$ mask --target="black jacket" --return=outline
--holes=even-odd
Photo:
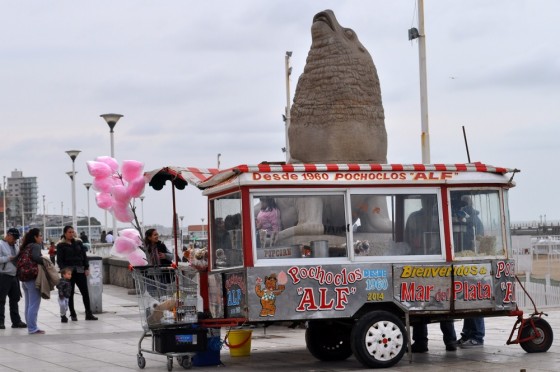
[[[85,270],[89,270],[89,265],[87,256],[81,240],[75,239],[69,242],[65,239],[63,239],[58,242],[57,247],[57,263],[60,269],[67,267],[72,267],[76,269],[75,271],[79,273]]]
[[[72,286],[70,281],[66,279],[62,278],[61,278],[60,282],[55,286],[58,288],[59,294],[59,298],[70,298],[71,296]]]
[[[158,265],[158,260],[160,266],[169,266],[172,264],[173,254],[169,251],[164,243],[160,241],[158,241],[155,246],[157,251],[165,254],[166,258],[164,259],[155,258],[156,252],[153,250],[154,246],[148,246],[147,250],[148,252],[149,260],[150,264],[154,265]]]

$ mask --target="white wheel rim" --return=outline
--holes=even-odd
[[[540,336],[532,340],[533,343],[539,345],[544,342],[544,334],[543,330],[539,327],[536,327]],[[533,330],[531,330],[531,334],[532,336],[535,335],[535,331]]]
[[[370,354],[377,360],[382,361],[388,361],[394,359],[399,353],[402,350],[404,342],[404,337],[399,327],[395,323],[388,321],[378,321],[371,326],[367,331],[364,339],[366,348]]]

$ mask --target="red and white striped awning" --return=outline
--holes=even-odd
[[[206,180],[199,183],[198,187],[201,189],[207,188],[218,184],[237,174],[256,172],[264,173],[283,172],[326,172],[349,171],[414,171],[418,172],[431,171],[477,172],[503,174],[507,173],[518,172],[518,169],[513,169],[488,165],[478,162],[473,163],[455,164],[302,164],[290,164],[262,163],[254,166],[244,165],[240,165],[226,170],[222,170],[217,174],[210,177]]]

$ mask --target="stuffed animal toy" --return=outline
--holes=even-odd
[[[159,304],[154,304],[153,307],[152,313],[148,316],[147,321],[148,325],[152,326],[155,325],[160,324],[164,314],[164,311],[171,311],[175,310],[177,304],[175,299],[171,298]]]

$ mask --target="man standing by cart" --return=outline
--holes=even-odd
[[[9,297],[9,304],[10,316],[12,324],[12,328],[27,328],[27,324],[22,321],[19,313],[18,304],[21,294],[19,281],[16,276],[16,267],[14,261],[17,254],[15,244],[20,236],[19,230],[14,228],[10,228],[5,235],[4,239],[0,240],[0,329],[5,329],[5,311],[6,297]]]
[[[470,195],[461,195],[459,205],[459,218],[454,218],[454,222],[461,221],[466,227],[466,232],[460,236],[460,243],[463,250],[475,250],[475,243],[476,237],[484,235],[484,227],[482,222],[479,217],[480,212],[473,207],[473,202]],[[484,317],[472,317],[464,319],[463,327],[461,333],[461,338],[457,344],[462,348],[482,347],[484,343],[485,329]],[[452,191],[452,200],[454,199]]]
[[[411,250],[411,254],[434,254],[439,252],[433,251],[434,247],[433,242],[429,242],[429,247],[424,246],[428,240],[424,237],[425,233],[435,233],[439,240],[439,223],[437,209],[437,200],[435,195],[421,195],[421,200],[422,208],[410,214],[407,220],[405,230],[405,240],[410,246]],[[412,353],[423,353],[428,351],[428,332],[427,323],[421,323],[413,326],[412,338],[414,342],[411,346]],[[447,351],[455,351],[457,348],[457,338],[454,326],[454,321],[440,321],[440,328],[443,334],[443,339]]]

